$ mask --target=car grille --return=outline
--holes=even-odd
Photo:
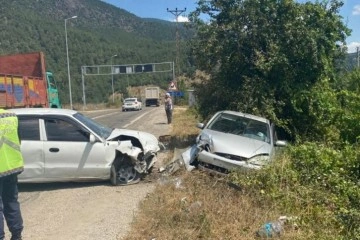
[[[200,166],[206,170],[206,169],[209,170],[222,174],[228,174],[229,172],[230,171],[224,168],[220,167],[210,164],[202,162],[199,162],[199,166]]]
[[[239,156],[226,153],[215,152],[214,154],[215,154],[222,157],[232,160],[237,161],[247,161],[247,158]]]

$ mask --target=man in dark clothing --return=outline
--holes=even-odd
[[[18,201],[17,175],[18,174],[12,174],[5,177],[0,177],[0,211],[4,216],[6,220],[7,225],[12,235],[11,240],[22,240],[21,235],[23,228],[23,222],[20,209],[20,205]],[[4,223],[3,216],[1,216],[0,225],[0,238],[1,240],[5,239],[4,227]]]

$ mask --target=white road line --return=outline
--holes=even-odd
[[[129,123],[125,125],[121,127],[123,128],[127,128],[127,127],[140,119],[151,112],[156,110],[158,108],[154,108],[154,109],[143,114],[138,117],[130,122],[131,123]],[[115,113],[111,113],[95,117],[91,118],[94,119],[96,119],[105,117],[110,116],[116,114],[118,114],[118,112],[113,112]]]
[[[123,128],[127,128],[127,127],[140,119],[151,112],[156,110],[156,108],[154,108],[154,109],[141,115],[135,119],[133,120],[129,123],[123,126]]]
[[[93,119],[96,119],[108,116],[110,116],[118,113],[116,112],[112,113],[111,113],[99,116],[95,117],[91,118]]]

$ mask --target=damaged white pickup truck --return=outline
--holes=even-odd
[[[21,149],[24,159],[24,170],[19,176],[19,182],[54,182],[110,180],[112,185],[123,185],[137,183],[145,175],[149,173],[157,159],[157,153],[160,149],[158,139],[152,134],[138,131],[123,129],[112,129],[102,125],[74,110],[62,109],[33,108],[11,109],[19,118],[19,134],[21,141]]]

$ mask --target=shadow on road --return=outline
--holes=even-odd
[[[167,125],[167,123],[165,122],[157,122],[159,123],[155,123],[155,125]]]
[[[95,182],[74,182],[46,183],[20,183],[18,184],[19,192],[28,192],[45,191],[49,191],[61,189],[67,189],[84,188],[98,186],[111,186],[110,182],[107,180],[103,181]]]

